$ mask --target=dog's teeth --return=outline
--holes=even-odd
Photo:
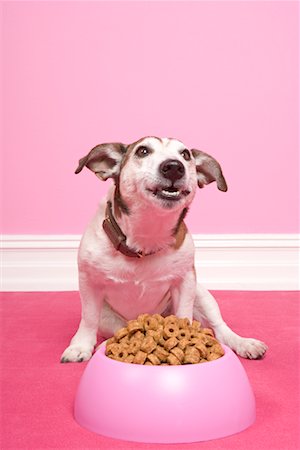
[[[179,191],[172,191],[162,190],[163,195],[171,197],[177,197],[181,194],[180,193]]]

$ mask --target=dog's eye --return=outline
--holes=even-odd
[[[191,159],[191,155],[189,151],[190,150],[184,149],[181,153],[181,154],[186,161],[192,160]]]
[[[145,157],[150,154],[150,149],[148,147],[144,146],[140,146],[140,148],[139,146],[135,153],[139,158],[141,158]]]

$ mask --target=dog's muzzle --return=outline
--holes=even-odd
[[[190,191],[186,189],[183,189],[182,184],[179,180],[183,178],[185,174],[185,169],[183,164],[179,160],[173,159],[167,159],[161,163],[158,170],[160,175],[162,175],[161,183],[153,189],[146,189],[149,191],[156,197],[162,200],[167,200],[169,205],[178,201],[190,194]]]

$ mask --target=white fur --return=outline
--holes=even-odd
[[[80,294],[82,303],[82,318],[78,329],[62,356],[62,361],[82,361],[90,358],[96,343],[98,329],[102,336],[109,337],[128,320],[136,318],[140,313],[173,313],[180,317],[196,318],[212,327],[218,339],[228,345],[240,355],[249,358],[258,358],[263,356],[267,347],[261,342],[254,339],[243,338],[235,334],[223,321],[216,301],[206,289],[196,284],[194,265],[194,246],[191,235],[187,233],[181,246],[176,249],[173,233],[182,210],[192,202],[197,186],[197,179],[203,181],[203,174],[196,172],[196,162],[193,156],[189,162],[180,155],[185,146],[180,141],[172,139],[145,138],[134,146],[120,172],[120,189],[122,198],[129,208],[130,214],[122,214],[117,220],[120,227],[127,238],[127,245],[134,250],[152,254],[141,258],[127,257],[115,250],[102,228],[107,200],[114,201],[114,188],[110,190],[88,227],[82,239],[78,257]],[[170,202],[159,199],[149,190],[168,182],[160,175],[158,168],[163,161],[169,159],[180,159],[185,169],[185,175],[175,183],[179,190],[187,190],[191,193],[182,197],[176,202]],[[151,148],[152,153],[144,158],[136,158],[135,151],[141,144]],[[116,155],[116,165],[110,173],[101,174],[102,179],[113,176],[120,167],[121,162]],[[98,170],[90,167],[94,172]]]

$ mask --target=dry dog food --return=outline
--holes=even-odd
[[[165,318],[158,314],[152,315],[146,314],[142,314],[135,320],[128,321],[127,327],[122,328],[116,332],[114,336],[107,341],[105,354],[110,358],[129,363],[151,365],[169,365],[192,364],[201,363],[217,359],[224,355],[224,351],[222,347],[215,337],[212,330],[207,328],[202,328],[200,322],[194,320],[190,325],[189,319],[179,319],[173,315],[168,316]]]

